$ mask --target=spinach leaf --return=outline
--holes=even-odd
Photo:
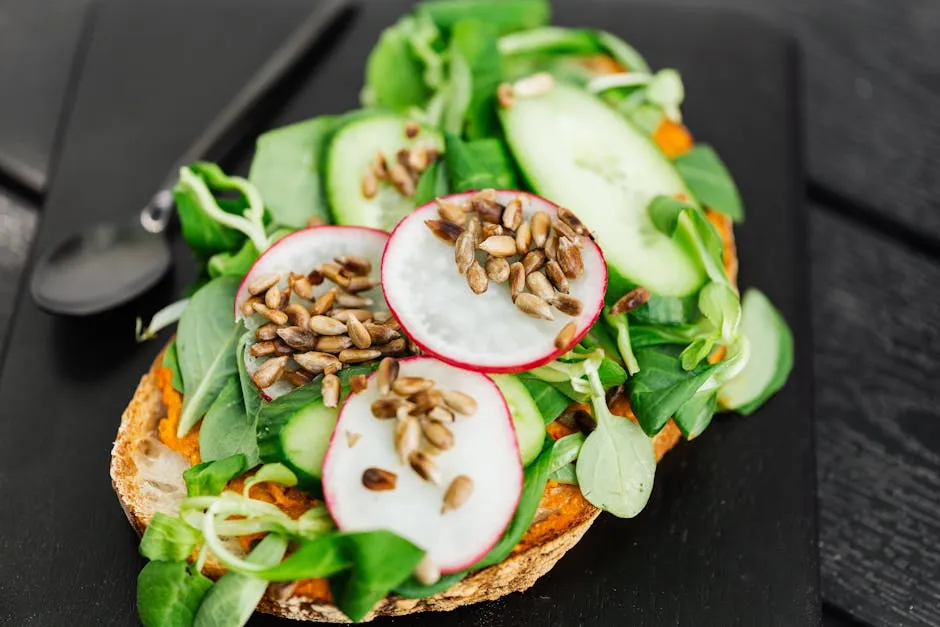
[[[233,375],[227,382],[205,415],[199,434],[199,447],[201,460],[212,461],[240,454],[245,456],[247,469],[258,464],[259,460],[254,417],[247,414],[238,377]]]
[[[665,344],[677,344],[686,345],[693,341],[701,332],[701,325],[645,325],[631,324],[629,328],[631,343],[634,349],[638,349]]]
[[[493,25],[500,34],[522,31],[546,25],[550,21],[551,8],[547,0],[438,0],[421,4],[419,10],[425,12],[440,29],[447,31],[455,27],[457,23],[465,19],[477,19],[486,21]]]
[[[176,344],[184,385],[184,398],[178,431],[178,437],[184,436],[207,410],[226,383],[236,371],[235,345],[241,333],[241,325],[234,322],[233,315],[233,304],[239,281],[238,277],[221,277],[212,281],[194,294],[179,323]]]
[[[544,424],[548,425],[564,412],[571,403],[570,399],[553,385],[534,376],[526,373],[520,373],[517,377],[527,390],[535,402],[543,419]]]
[[[715,282],[728,282],[722,262],[723,246],[721,239],[714,227],[707,219],[702,210],[667,196],[657,196],[651,202],[648,208],[648,212],[655,227],[678,242],[700,260],[710,279]]]
[[[228,482],[244,473],[248,468],[245,455],[237,454],[219,460],[203,462],[192,467],[183,472],[183,478],[187,487],[187,493],[188,497],[205,496],[219,496]]]
[[[697,392],[711,375],[717,365],[703,364],[691,370],[684,369],[680,360],[678,346],[666,345],[636,350],[636,356],[641,369],[630,381],[630,404],[642,428],[649,436],[658,433],[672,416]]]
[[[236,252],[224,251],[212,255],[206,263],[206,270],[211,278],[216,278],[222,276],[234,276],[243,277],[260,254],[251,240],[246,239]]]
[[[629,72],[651,74],[651,69],[641,54],[622,39],[610,33],[603,31],[596,31],[596,37],[598,42],[618,63],[629,71]]]
[[[596,33],[587,29],[580,29],[546,26],[541,28],[531,29],[503,36],[498,40],[498,48],[500,53],[505,56],[526,55],[589,55],[602,52],[603,48],[599,44]]]
[[[140,618],[145,627],[176,627],[192,625],[197,609],[213,582],[198,572],[191,572],[186,562],[151,561],[143,568],[138,577],[137,594],[137,605]]]
[[[281,563],[259,572],[256,575],[268,581],[292,581],[292,580],[329,577],[351,566],[353,562],[344,550],[344,546],[340,540],[341,534],[328,534],[303,541],[295,552]]]
[[[200,542],[202,537],[201,532],[188,524],[178,517],[170,516],[160,512],[156,512],[149,523],[141,540],[139,548],[140,554],[150,560],[174,562],[186,560]]]
[[[454,132],[462,131],[467,138],[471,140],[488,137],[496,137],[500,135],[500,127],[497,117],[496,92],[501,79],[500,55],[497,46],[497,31],[491,23],[475,19],[468,19],[459,21],[453,28],[451,43],[451,64],[462,64],[461,71],[469,73],[470,82],[469,99],[457,131],[452,128],[447,129]]]
[[[717,407],[717,390],[697,392],[692,398],[682,405],[675,415],[675,421],[684,436],[691,439],[701,434],[709,425]]]
[[[185,186],[179,183],[173,189],[174,200],[183,236],[190,248],[198,255],[208,256],[223,251],[230,251],[238,249],[245,239],[245,235],[237,230],[224,225],[214,220],[203,208],[203,198],[195,192],[191,186]]]
[[[415,17],[406,15],[394,25],[383,31],[378,42],[369,55],[366,65],[365,87],[362,94],[363,105],[368,107],[385,108],[397,111],[405,111],[412,107],[422,107],[432,94],[430,87],[425,83],[424,68],[421,61],[414,51],[410,40],[419,25]]]
[[[246,331],[240,339],[236,349],[237,368],[244,406],[245,413],[252,426],[253,432],[256,438],[257,423],[261,410],[265,403],[247,371],[245,361],[243,357],[246,346],[254,340],[254,334],[250,331]]]
[[[242,626],[246,624],[267,589],[268,581],[259,577],[235,572],[228,572],[220,578],[205,596],[195,616],[194,627]],[[279,563],[287,549],[288,543],[284,537],[272,533],[265,536],[246,558],[249,563],[269,566],[273,566]]]
[[[549,474],[549,478],[559,483],[574,485],[578,485],[576,466],[574,463],[570,463]]]
[[[552,447],[552,452],[549,473],[553,473],[574,462],[578,459],[585,437],[584,433],[576,432],[563,437],[555,441]]]
[[[183,392],[183,383],[178,356],[176,341],[175,339],[167,345],[162,362],[162,366],[172,371],[171,386],[178,392]]]
[[[705,206],[730,216],[737,224],[744,219],[743,206],[739,192],[728,170],[712,147],[706,144],[696,144],[690,151],[675,158],[673,164],[693,195]]]
[[[322,179],[325,169],[326,151],[340,117],[329,115],[318,117],[270,131],[258,137],[248,178],[258,189],[275,222],[296,229],[304,227],[312,216],[330,222],[330,214]]]
[[[621,366],[623,366],[622,359],[620,355],[615,337],[608,324],[595,324],[580,342],[579,347],[585,349],[581,352],[591,352],[599,348],[603,350],[605,356]]]
[[[425,598],[444,591],[461,581],[467,574],[470,570],[466,570],[455,573],[444,575],[436,582],[430,585],[426,585],[419,582],[412,576],[394,588],[393,593],[401,597],[415,599]]]
[[[697,294],[682,297],[653,294],[647,302],[628,314],[632,328],[635,323],[651,325],[673,325],[690,324],[698,319],[699,315]]]
[[[245,481],[244,488],[244,493],[247,498],[250,488],[254,485],[264,482],[275,483],[289,487],[297,485],[298,481],[297,477],[288,467],[281,463],[276,462],[266,464],[260,467],[256,473]]]
[[[519,186],[514,167],[504,144],[501,140],[493,138],[465,142],[451,132],[446,136],[446,152],[444,156],[450,180],[450,189],[452,193],[489,188],[504,189],[515,189]]]
[[[413,202],[415,206],[420,206],[429,202],[434,199],[448,194],[448,187],[446,171],[443,162],[438,160],[434,162],[423,172],[418,180],[413,198]]]

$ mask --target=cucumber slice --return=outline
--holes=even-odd
[[[317,485],[322,474],[323,461],[337,418],[338,410],[323,405],[318,384],[300,388],[266,405],[260,414],[258,425],[258,442],[260,458],[265,463],[280,462],[289,467],[297,476],[300,486]]]
[[[538,457],[545,439],[546,432],[543,419],[536,403],[524,385],[513,375],[498,375],[489,375],[500,389],[510,410],[518,443],[522,463],[525,468]]]
[[[718,395],[720,405],[727,409],[732,409],[744,415],[751,414],[784,385],[793,365],[793,338],[786,321],[765,295],[756,289],[748,289],[742,300],[742,331],[750,346],[750,357],[743,371],[720,388]]]
[[[389,113],[376,113],[355,116],[337,131],[330,145],[327,161],[326,186],[331,211],[336,224],[366,226],[390,231],[401,218],[416,206],[412,198],[403,196],[390,184],[380,182],[377,195],[370,199],[362,194],[362,176],[369,170],[378,152],[382,153],[389,164],[394,163],[399,150],[420,144],[443,153],[443,140],[438,132],[422,127],[415,139],[408,139],[405,134],[405,126],[408,122],[407,118]]]
[[[501,110],[501,117],[509,145],[522,171],[536,192],[576,213],[594,233],[608,263],[613,293],[622,293],[638,283],[658,294],[680,296],[692,293],[702,285],[706,275],[700,263],[685,249],[655,228],[646,211],[650,200],[657,195],[683,195],[687,201],[694,202],[693,197],[669,161],[643,133],[595,97],[577,88],[559,83],[542,95],[517,99],[512,107]]]

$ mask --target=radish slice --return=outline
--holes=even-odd
[[[507,283],[490,282],[484,294],[475,294],[456,267],[454,247],[436,238],[424,221],[440,219],[437,205],[433,202],[417,209],[402,220],[391,234],[382,259],[382,285],[391,311],[411,339],[425,352],[455,366],[481,372],[500,373],[522,372],[542,365],[562,355],[585,335],[600,315],[607,283],[607,269],[600,249],[590,237],[581,237],[584,272],[579,278],[569,281],[570,295],[580,300],[583,306],[580,314],[570,317],[553,308],[553,320],[536,319],[523,313],[512,301]],[[502,190],[497,192],[496,201],[504,206],[519,195],[527,199],[523,204],[523,218],[528,221],[536,211],[543,211],[554,219],[559,209],[549,201],[525,192]],[[576,325],[571,340],[564,348],[556,348],[555,341],[561,330],[572,320]],[[464,206],[474,193],[447,196],[441,200]],[[486,255],[478,250],[475,256],[481,265],[485,263]]]
[[[306,274],[320,264],[333,261],[337,257],[348,255],[359,255],[369,260],[373,265],[372,276],[376,278],[383,250],[389,235],[381,230],[364,227],[326,225],[299,230],[279,240],[266,250],[254,263],[239,286],[234,305],[235,320],[244,320],[247,328],[252,331],[269,321],[259,315],[246,316],[241,310],[242,305],[250,296],[248,287],[255,279],[276,274],[282,275],[278,284],[282,289],[288,286],[288,276],[291,272]],[[260,391],[266,400],[272,400],[294,389],[288,382],[281,380]],[[246,346],[244,356],[247,372],[252,375],[269,357],[253,357],[249,352],[250,346]],[[384,310],[386,306],[380,286],[359,294],[374,300],[373,310]],[[313,287],[317,297],[334,285],[325,280],[321,285]],[[309,301],[303,301],[293,294],[291,300],[309,305]]]
[[[416,357],[400,360],[400,377],[420,377],[434,381],[438,390],[456,390],[473,397],[478,409],[471,415],[456,414],[455,421],[446,425],[453,434],[453,447],[431,457],[440,476],[439,486],[421,478],[411,466],[401,461],[395,445],[396,419],[379,419],[372,414],[371,406],[380,396],[376,374],[372,375],[365,390],[349,397],[342,408],[324,461],[322,481],[326,505],[338,527],[343,531],[390,530],[420,546],[442,573],[457,572],[478,562],[498,541],[515,512],[522,489],[523,475],[516,438],[508,408],[499,388],[486,376],[452,367],[430,357]],[[471,495],[458,508],[441,513],[445,494],[454,479],[462,474],[472,481]],[[377,490],[365,488],[363,476],[367,469],[380,469],[396,475],[393,489]]]

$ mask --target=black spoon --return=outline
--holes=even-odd
[[[163,234],[174,212],[172,190],[181,167],[206,156],[243,124],[264,97],[297,63],[330,26],[351,5],[351,0],[320,0],[316,10],[301,23],[176,162],[158,191],[145,206],[138,219],[128,223],[102,223],[70,236],[42,253],[38,259],[31,278],[30,288],[33,299],[40,308],[55,313],[75,315],[87,315],[102,312],[129,301],[153,286],[170,268],[172,261],[169,243]]]

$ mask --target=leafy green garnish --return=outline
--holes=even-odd
[[[304,227],[310,218],[317,217],[325,221],[330,221],[330,212],[321,177],[325,168],[326,150],[340,116],[320,116],[315,118],[273,130],[258,136],[248,179],[260,192],[268,209],[277,223],[295,229]]]
[[[552,453],[549,473],[553,473],[574,462],[578,459],[582,446],[586,439],[584,433],[576,432],[560,438],[554,442],[552,449]]]
[[[365,85],[362,96],[363,104],[368,107],[384,108],[404,112],[413,107],[422,107],[433,93],[425,79],[425,67],[412,45],[412,39],[422,35],[421,30],[426,28],[420,19],[414,16],[409,15],[400,19],[397,23],[383,31],[378,42],[369,55],[366,65]]]
[[[683,435],[687,438],[692,438],[701,434],[709,425],[717,407],[717,394],[716,390],[699,391],[690,399],[684,403],[676,413],[674,419]]]
[[[248,497],[251,487],[262,482],[266,482],[275,483],[289,487],[297,485],[298,481],[297,476],[284,464],[277,462],[265,464],[258,469],[256,473],[246,480],[244,484],[244,496]]]
[[[416,185],[414,195],[412,199],[414,206],[420,206],[426,204],[434,199],[448,194],[448,187],[446,170],[442,161],[439,160],[432,163],[421,175]]]
[[[178,321],[188,305],[189,299],[184,298],[164,307],[155,314],[147,326],[143,327],[142,319],[139,316],[136,320],[136,339],[138,343],[146,341],[155,338],[158,332],[165,328],[174,324]]]
[[[147,527],[140,543],[139,550],[141,555],[151,560],[173,562],[187,559],[200,542],[202,537],[200,532],[179,518],[156,511]]]
[[[560,483],[574,485],[578,485],[576,466],[574,463],[570,463],[554,471],[549,476],[549,478]]]
[[[743,222],[744,216],[743,205],[736,185],[728,170],[712,147],[706,144],[696,144],[691,150],[675,158],[673,164],[694,196],[705,206],[729,216],[737,223]]]
[[[227,382],[205,415],[199,434],[200,458],[205,461],[212,461],[240,454],[246,457],[246,467],[251,468],[258,464],[259,460],[255,429],[255,420],[247,414],[242,396],[242,390],[238,377],[233,375]]]
[[[172,373],[171,386],[178,392],[183,392],[183,383],[177,351],[176,340],[174,339],[166,348],[162,362],[163,367],[169,369]]]
[[[550,26],[518,32],[501,37],[498,42],[499,52],[504,56],[529,55],[586,55],[595,54],[602,51],[595,32],[587,29],[576,29]]]
[[[249,468],[245,455],[237,454],[219,460],[203,462],[192,467],[183,472],[183,478],[187,487],[187,493],[189,497],[208,496],[216,496],[220,494],[228,482],[244,473]]]
[[[151,561],[143,568],[138,577],[137,594],[137,605],[140,618],[145,627],[174,627],[192,625],[197,609],[214,582],[197,572],[193,572],[186,562]]]
[[[180,321],[176,343],[184,386],[184,399],[177,434],[182,438],[207,410],[236,370],[235,345],[241,333],[241,326],[233,320],[233,302],[240,280],[236,277],[221,277],[210,282],[194,294]]]
[[[629,72],[637,73],[652,74],[651,69],[641,54],[624,40],[610,33],[603,31],[596,31],[597,42],[621,65],[626,68]]]
[[[467,19],[477,19],[486,21],[494,26],[500,34],[505,34],[544,26],[550,21],[551,8],[548,0],[437,0],[423,3],[419,6],[419,12],[425,12],[440,29],[448,31],[461,21]]]
[[[206,270],[211,278],[216,278],[220,276],[236,276],[243,277],[260,254],[252,241],[246,239],[237,251],[222,251],[211,256],[206,263]]]
[[[501,189],[514,189],[518,187],[518,182],[512,161],[503,142],[497,138],[480,139],[469,142],[465,142],[455,135],[446,133],[446,149],[445,158],[452,193],[490,188]]]
[[[496,112],[496,92],[501,79],[500,55],[497,46],[497,31],[492,23],[474,19],[459,21],[453,29],[451,43],[451,64],[462,63],[469,74],[471,84],[470,93],[461,130],[469,140],[500,136],[500,127]]]
[[[571,403],[570,399],[553,385],[528,373],[521,373],[516,376],[525,387],[536,404],[543,419],[544,424],[548,425],[564,412]]]

